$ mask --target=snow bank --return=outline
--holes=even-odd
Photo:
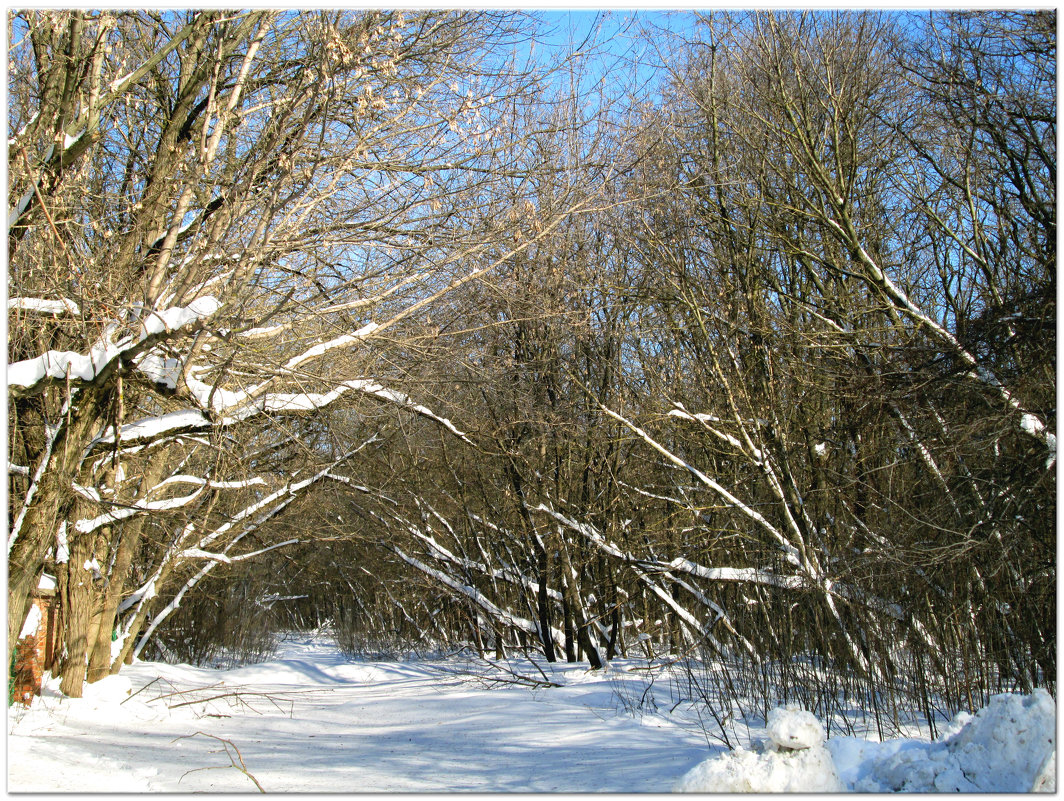
[[[121,703],[131,696],[133,691],[130,679],[122,675],[110,675],[94,683],[87,683],[83,685],[83,698],[86,702],[101,706],[108,706]]]
[[[8,310],[21,310],[46,314],[59,315],[69,313],[73,315],[80,315],[80,309],[74,301],[64,298],[57,300],[27,297],[9,298],[8,303]]]
[[[1055,792],[1055,703],[1047,691],[1038,688],[1031,696],[1008,694],[997,695],[973,717],[963,713],[956,718],[950,732],[934,743],[912,742],[890,754],[867,753],[853,790],[872,792],[1028,792],[1034,789]]]
[[[879,743],[852,737],[835,738],[825,744],[823,728],[812,714],[791,707],[774,709],[768,716],[768,737],[760,752],[737,750],[699,764],[682,778],[675,789],[682,792],[963,792],[968,793],[1055,792],[1055,704],[1049,693],[1040,688],[1031,695],[999,694],[974,716],[961,712],[939,740],[931,742],[903,738]]]

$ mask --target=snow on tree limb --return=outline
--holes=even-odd
[[[160,624],[179,607],[184,596],[217,565],[225,562],[224,556],[229,562],[243,560],[298,541],[290,540],[267,547],[251,553],[233,557],[228,557],[228,552],[245,537],[282,512],[306,490],[329,476],[329,472],[359,449],[355,449],[309,478],[299,482],[291,482],[266,498],[247,507],[224,524],[200,539],[194,547],[177,551],[171,560],[175,563],[184,558],[209,558],[207,564],[183,585],[168,605],[157,614],[134,648],[134,656],[138,656]],[[248,521],[236,536],[232,537],[220,553],[210,553],[205,550],[209,545],[244,521]],[[156,575],[162,575],[163,567],[161,565]]]
[[[899,310],[925,328],[954,355],[961,359],[969,368],[966,376],[995,391],[1008,407],[1020,416],[1019,426],[1021,430],[1043,443],[1049,452],[1046,465],[1047,470],[1052,468],[1056,455],[1056,437],[1047,427],[1044,421],[1024,407],[1011,391],[966,348],[955,336],[916,305],[905,291],[894,283],[889,276],[876,262],[862,245],[851,220],[844,216],[842,224],[828,216],[823,219],[840,240],[851,247],[865,269],[867,280]]]
[[[377,438],[375,436],[349,451],[323,469],[306,479],[290,482],[275,492],[251,504],[208,533],[199,537],[194,545],[189,542],[196,533],[196,525],[190,522],[176,535],[155,571],[141,588],[119,606],[119,613],[135,607],[123,625],[123,636],[128,636],[134,620],[144,614],[144,605],[155,596],[160,582],[170,575],[175,565],[186,559],[205,558],[210,561],[181,588],[169,605],[156,615],[150,627],[141,637],[134,650],[134,655],[138,655],[162,621],[178,607],[185,594],[190,590],[219,563],[242,561],[299,540],[288,540],[268,546],[252,553],[230,556],[229,551],[246,536],[256,531],[287,508],[307,490],[326,478],[335,478],[330,472]],[[220,552],[210,552],[205,549],[227,535],[229,540]],[[238,526],[239,532],[229,537]]]
[[[264,553],[294,544],[298,544],[302,541],[296,538],[292,538],[278,543],[275,543],[255,551],[235,556],[230,558],[230,562],[238,562],[254,558]]]
[[[124,425],[119,430],[121,443],[136,444],[174,435],[209,429],[218,426],[227,427],[266,414],[293,414],[313,412],[324,408],[349,392],[361,392],[399,406],[436,422],[467,443],[472,444],[467,435],[456,427],[450,420],[438,415],[426,406],[417,403],[406,394],[367,379],[341,382],[328,393],[268,393],[252,400],[234,401],[234,406],[219,407],[220,417],[195,409],[187,409],[147,418]],[[114,428],[110,427],[89,446],[91,450],[115,444]]]
[[[405,562],[451,590],[470,600],[495,619],[538,638],[540,633],[537,625],[529,619],[515,615],[495,605],[477,589],[454,578],[408,555],[397,546],[390,548]],[[558,640],[564,639],[564,634],[552,628],[552,635]]]
[[[109,326],[104,335],[94,343],[87,354],[70,351],[49,351],[35,358],[9,364],[7,370],[8,390],[10,397],[23,397],[41,392],[51,383],[69,382],[73,386],[90,384],[113,369],[120,357],[134,357],[174,332],[202,322],[217,313],[222,304],[212,296],[204,296],[186,306],[146,312],[141,320],[138,333],[126,336],[114,343],[109,336],[116,326]]]
[[[191,548],[184,550],[177,554],[178,558],[187,559],[199,558],[221,562],[229,565],[233,561],[227,555],[219,553],[211,553],[198,548]]]
[[[212,543],[229,532],[239,524],[246,520],[252,520],[251,528],[246,528],[234,541],[238,540],[251,531],[261,526],[265,520],[275,516],[308,489],[326,478],[332,478],[331,471],[358,452],[367,444],[363,444],[349,451],[326,467],[308,478],[298,481],[290,481],[273,493],[251,504],[230,518],[227,522],[200,539],[195,547],[204,549]],[[273,509],[269,510],[266,517],[256,517],[263,509],[267,509],[273,504],[277,504]]]
[[[189,495],[160,501],[148,501],[142,500],[121,508],[110,511],[91,519],[81,519],[75,522],[75,529],[82,534],[88,534],[104,526],[127,519],[136,515],[160,511],[168,511],[184,507],[196,500],[206,488],[205,484]]]
[[[787,561],[796,566],[801,563],[798,549],[784,537],[782,533],[758,512],[742,502],[716,481],[689,463],[674,454],[655,440],[646,432],[619,414],[600,404],[600,409],[606,414],[622,424],[676,466],[686,470],[739,511],[765,529],[779,545]]]
[[[434,537],[423,532],[414,526],[408,526],[408,532],[428,545],[431,556],[438,561],[450,564],[467,571],[473,570],[487,578],[498,579],[523,588],[535,596],[540,590],[539,583],[515,570],[509,569],[493,569],[484,563],[462,557],[457,556],[437,542]],[[561,593],[548,587],[544,589],[548,597],[559,602],[564,601]]]
[[[75,524],[76,530],[84,534],[90,533],[104,526],[142,514],[163,511],[170,511],[184,507],[194,502],[207,489],[240,489],[256,486],[265,486],[265,480],[259,477],[238,481],[217,481],[186,475],[174,475],[149,489],[147,496],[170,484],[193,484],[199,488],[189,495],[156,501],[139,500],[131,504],[107,512],[94,518],[78,520]],[[101,501],[97,493],[96,502]]]
[[[202,477],[184,474],[177,474],[169,477],[150,489],[148,494],[171,484],[191,484],[208,487],[212,489],[242,489],[254,486],[266,486],[265,480],[260,477],[236,481],[216,481]]]
[[[42,479],[52,463],[55,444],[65,425],[72,400],[68,397],[64,402],[60,412],[58,425],[53,428],[47,428],[43,452],[40,457],[29,486],[22,501],[22,505],[16,516],[9,535],[7,547],[9,555],[20,534],[27,514],[41,484]]]
[[[709,424],[722,422],[718,417],[702,413],[692,414],[685,409],[682,404],[676,403],[674,408],[668,412],[668,416],[700,423],[703,428],[744,455],[748,455],[758,462],[762,461],[764,457],[761,451],[755,448],[749,452],[742,442],[732,435],[717,429]]]
[[[17,297],[8,299],[8,309],[46,314],[55,316],[67,314],[76,316],[80,314],[80,308],[74,301],[67,298],[62,298],[57,300],[41,298],[23,297]]]

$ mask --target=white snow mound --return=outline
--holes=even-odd
[[[830,753],[824,746],[825,729],[813,714],[791,706],[773,709],[769,714],[767,732],[770,739],[763,744],[763,753],[738,750],[701,763],[684,776],[675,789],[680,792],[766,793],[790,792],[821,793],[845,792],[846,788],[840,780]]]
[[[823,793],[828,792],[1002,793],[1055,792],[1055,703],[1047,691],[1038,688],[1031,696],[1004,694],[995,696],[974,716],[961,712],[936,743],[903,738],[880,743],[852,737],[839,737],[824,743],[824,729],[812,714],[792,708],[777,708],[768,715],[768,739],[760,753],[739,749],[702,762],[683,776],[675,789],[680,792],[770,793],[779,792]]]
[[[837,775],[830,753],[824,747],[814,747],[795,751],[767,751],[763,753],[741,750],[732,751],[717,758],[704,761],[686,774],[674,789],[678,792],[707,793],[777,793],[781,792],[828,793],[847,791]]]
[[[774,708],[769,712],[767,720],[767,731],[771,740],[779,746],[795,750],[811,748],[823,745],[826,738],[824,727],[812,713],[801,710],[794,706]]]
[[[933,743],[913,743],[907,748],[869,765],[866,774],[854,784],[854,791],[881,792],[928,792],[1011,793],[1037,791],[1055,792],[1055,704],[1047,691],[1037,688],[1031,696],[1003,694],[992,697],[990,703],[974,716],[958,716],[959,729]]]

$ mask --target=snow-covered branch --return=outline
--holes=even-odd
[[[267,414],[279,415],[307,413],[323,409],[350,392],[360,392],[390,403],[437,422],[457,437],[470,444],[469,438],[448,419],[437,414],[427,407],[418,403],[405,394],[368,379],[359,379],[341,383],[328,393],[271,393],[249,401],[242,393],[229,393],[232,403],[228,405],[216,405],[220,416],[195,409],[186,409],[147,418],[123,425],[119,430],[121,443],[134,444],[219,427],[228,427]],[[109,427],[89,445],[91,450],[115,444],[114,427]],[[221,391],[215,395],[224,401],[227,391]]]
[[[474,571],[487,578],[504,581],[510,584],[521,587],[527,591],[534,597],[540,590],[539,583],[515,570],[506,568],[494,569],[490,567],[485,563],[457,556],[437,542],[434,537],[421,531],[413,526],[409,526],[408,531],[427,545],[431,556],[438,561],[447,563],[466,571]],[[562,594],[548,587],[544,589],[548,597],[559,602],[563,601]]]
[[[107,512],[94,518],[78,520],[75,524],[76,531],[87,534],[107,525],[127,519],[139,514],[175,510],[185,507],[197,500],[206,489],[241,489],[256,486],[263,486],[267,483],[260,477],[237,481],[215,481],[194,476],[180,474],[172,476],[151,488],[146,492],[147,497],[163,488],[175,484],[190,484],[196,486],[196,490],[189,495],[155,501],[149,501],[144,498],[122,507]],[[102,502],[98,492],[93,490],[92,500]]]
[[[744,454],[748,453],[742,442],[732,435],[715,428],[711,423],[721,423],[721,419],[715,416],[702,413],[691,414],[680,404],[676,402],[675,407],[667,414],[671,417],[697,422],[707,431],[739,452]],[[748,455],[759,463],[764,457],[759,449],[754,448]]]
[[[216,481],[206,478],[184,474],[178,474],[169,477],[149,490],[149,494],[172,484],[188,484],[215,489],[243,489],[255,486],[266,486],[265,480],[260,477],[236,481]]]
[[[55,316],[69,314],[75,316],[80,315],[80,308],[74,301],[67,298],[62,298],[57,300],[40,298],[24,297],[17,297],[8,299],[8,309],[24,311]]]
[[[600,404],[601,411],[621,423],[647,444],[664,456],[667,460],[676,466],[686,470],[702,483],[716,493],[734,508],[766,530],[779,545],[787,561],[796,565],[801,563],[798,549],[784,537],[782,533],[760,513],[741,501],[716,481],[688,462],[677,456],[654,439],[649,434],[621,415]]]
[[[112,510],[91,519],[79,519],[75,524],[75,529],[82,534],[89,534],[104,526],[127,519],[139,514],[164,511],[170,511],[184,507],[195,501],[206,488],[205,484],[189,495],[157,501],[140,500],[122,508]]]
[[[178,553],[177,557],[181,559],[203,559],[228,564],[246,560],[287,545],[296,544],[301,541],[297,539],[289,539],[252,552],[231,557],[224,553],[208,552],[198,548],[189,548]]]
[[[392,550],[403,560],[439,583],[471,601],[495,619],[535,637],[540,635],[538,626],[531,620],[513,614],[495,605],[477,589],[454,578],[408,555],[397,546],[392,546]],[[562,632],[552,629],[552,635],[557,642],[565,638]]]
[[[85,354],[71,351],[49,351],[37,357],[9,364],[7,370],[8,390],[11,397],[23,397],[41,392],[51,383],[69,382],[73,386],[90,384],[113,370],[120,357],[133,358],[174,332],[198,324],[216,314],[222,305],[212,296],[204,296],[183,307],[175,307],[159,311],[147,311],[139,322],[138,331],[115,342],[111,337],[117,328],[114,324],[108,326],[104,334]]]
[[[27,514],[36,496],[45,473],[51,468],[53,461],[53,453],[56,441],[64,430],[72,399],[68,397],[64,402],[59,417],[60,421],[57,426],[46,428],[46,437],[43,450],[23,500],[22,505],[16,516],[10,532],[7,545],[9,555],[20,534]]]
[[[211,553],[198,548],[192,548],[181,551],[176,556],[181,559],[206,559],[229,564],[233,561],[227,555],[220,553]]]
[[[1043,420],[1024,407],[1011,391],[948,330],[920,308],[903,289],[898,286],[863,247],[851,220],[844,215],[841,223],[829,217],[824,218],[837,237],[851,248],[863,266],[868,281],[899,310],[926,330],[953,355],[958,357],[969,368],[966,376],[991,389],[1019,416],[1019,429],[1044,444],[1048,452],[1046,469],[1052,469],[1056,455],[1056,437],[1048,428]]]

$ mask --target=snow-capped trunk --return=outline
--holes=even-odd
[[[59,527],[68,517],[74,501],[73,485],[79,468],[81,454],[102,412],[109,403],[108,393],[99,391],[84,391],[78,394],[66,417],[61,421],[50,448],[42,455],[42,461],[35,473],[35,478],[16,518],[16,527],[9,537],[8,570],[8,642],[13,646],[48,551],[52,547]]]

